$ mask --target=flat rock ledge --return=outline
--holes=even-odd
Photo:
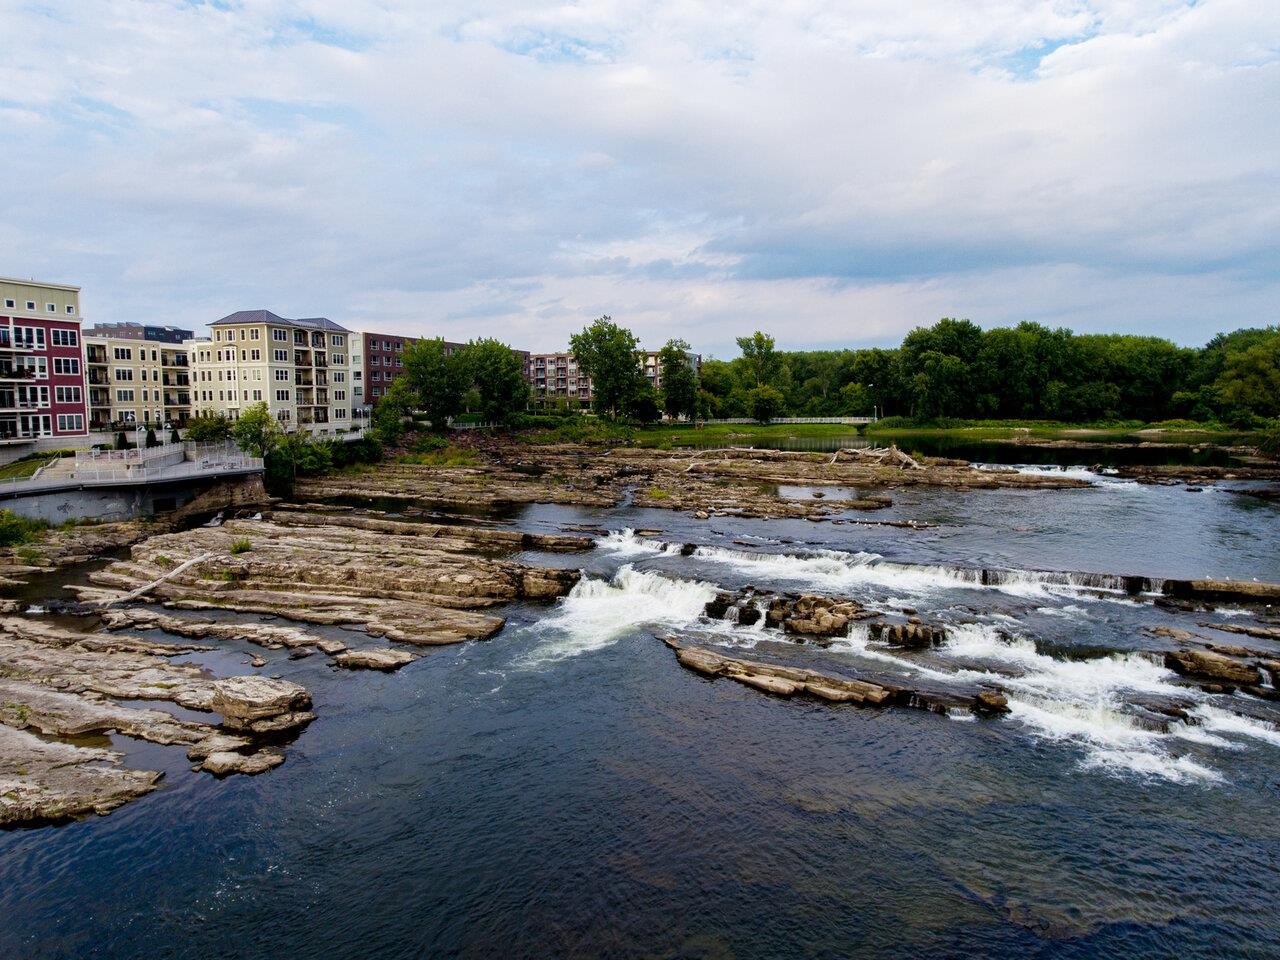
[[[253,676],[216,679],[196,665],[169,662],[169,657],[191,651],[191,645],[165,644],[130,635],[83,633],[47,620],[0,616],[0,826],[57,822],[91,813],[105,813],[155,788],[161,775],[153,771],[123,769],[116,751],[42,739],[121,735],[158,744],[185,746],[195,769],[218,775],[260,773],[284,762],[283,751],[276,744],[295,735],[311,718],[309,693],[290,681]],[[166,711],[125,705],[119,701],[166,701],[194,711],[222,713],[222,722],[182,719]]]
[[[870,706],[906,706],[944,714],[959,708],[981,716],[990,716],[1009,711],[1003,694],[993,690],[983,690],[969,696],[912,689],[894,684],[847,678],[808,669],[730,657],[706,647],[684,644],[673,637],[664,637],[663,642],[675,652],[678,662],[688,669],[712,679],[723,677],[760,691],[782,697],[802,695],[829,703],[848,703]]]
[[[162,776],[159,772],[127,769],[120,766],[121,754],[106,749],[82,747],[44,740],[32,733],[0,724],[0,828],[43,823],[56,823],[91,814],[106,814],[127,802],[156,789]]]
[[[371,636],[418,645],[448,644],[491,637],[504,626],[504,618],[483,612],[485,608],[515,601],[547,602],[568,593],[581,575],[577,569],[536,567],[505,559],[503,555],[522,550],[568,551],[589,549],[594,542],[588,537],[545,536],[454,525],[402,522],[352,515],[280,509],[268,520],[242,520],[153,537],[132,547],[131,556],[89,576],[93,586],[75,588],[82,601],[110,605],[145,587],[151,599],[172,609],[221,610],[281,617],[296,624],[357,625]],[[113,610],[110,625],[174,629],[188,636],[232,636],[227,624],[196,627],[127,608]],[[258,625],[239,629],[240,635],[264,646],[324,647],[302,629]]]
[[[334,658],[335,664],[350,669],[369,669],[387,672],[394,671],[416,659],[414,655],[406,651],[384,648],[367,648],[356,650],[348,650],[338,653]]]

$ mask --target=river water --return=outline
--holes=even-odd
[[[579,524],[605,531],[589,555],[521,555],[526,562],[582,565],[587,579],[553,607],[513,606],[506,629],[490,641],[435,649],[394,675],[337,673],[319,657],[294,661],[275,651],[269,669],[312,689],[317,717],[271,774],[222,781],[189,772],[182,750],[114,739],[132,764],[167,771],[164,788],[101,819],[0,834],[0,957],[714,957],[1275,957],[1280,924],[1280,728],[1267,701],[1183,688],[1150,651],[1171,646],[1148,628],[1246,621],[1255,614],[1230,609],[1192,614],[1162,609],[1112,576],[1253,578],[1280,581],[1280,508],[1217,488],[1146,487],[1083,473],[1094,485],[1078,491],[892,491],[892,510],[849,515],[843,524],[717,519],[701,522],[660,510],[531,507],[509,518],[514,527],[545,532]],[[945,691],[996,680],[1008,691],[1012,713],[995,720],[777,699],[725,680],[711,682],[681,668],[657,634],[832,670],[902,678]],[[950,632],[941,649],[911,653],[878,645],[858,627],[826,648],[791,643],[775,632],[700,616],[718,587],[842,594],[893,614],[909,609]],[[220,673],[242,672],[250,647],[231,646],[202,660]],[[1156,722],[1155,704],[1185,703],[1188,721]],[[880,520],[923,520],[917,529],[863,523]]]

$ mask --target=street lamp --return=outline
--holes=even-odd
[[[877,407],[873,402],[873,422],[877,420]],[[866,385],[868,390],[873,389],[875,385],[874,383],[870,383]]]

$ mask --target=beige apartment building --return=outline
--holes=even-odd
[[[348,431],[353,423],[349,349],[352,343],[352,332],[326,318],[287,319],[266,310],[236,312],[210,324],[211,338],[186,341],[191,357],[192,408],[194,414],[222,414],[235,419],[250,405],[263,401],[286,431],[302,430],[319,436]]]
[[[173,328],[154,328],[133,324],[104,325],[84,331],[84,337],[90,428],[94,430],[120,430],[142,425],[159,430],[170,427],[183,428],[192,413],[189,352],[184,343],[192,331]]]

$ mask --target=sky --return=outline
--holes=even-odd
[[[735,356],[734,338],[761,328],[787,350],[896,344],[908,330],[953,315],[989,327],[1029,320],[1084,332],[1150,333],[1195,346],[1222,330],[1276,323],[1280,292],[1280,11],[1275,0],[775,0],[552,3],[365,0],[0,0],[0,185],[0,274],[81,285],[86,319],[200,326],[237,310],[265,308],[287,317],[327,316],[349,327],[462,340],[491,335],[522,349],[553,350],[602,313],[633,330],[650,349],[681,336],[706,355]]]

